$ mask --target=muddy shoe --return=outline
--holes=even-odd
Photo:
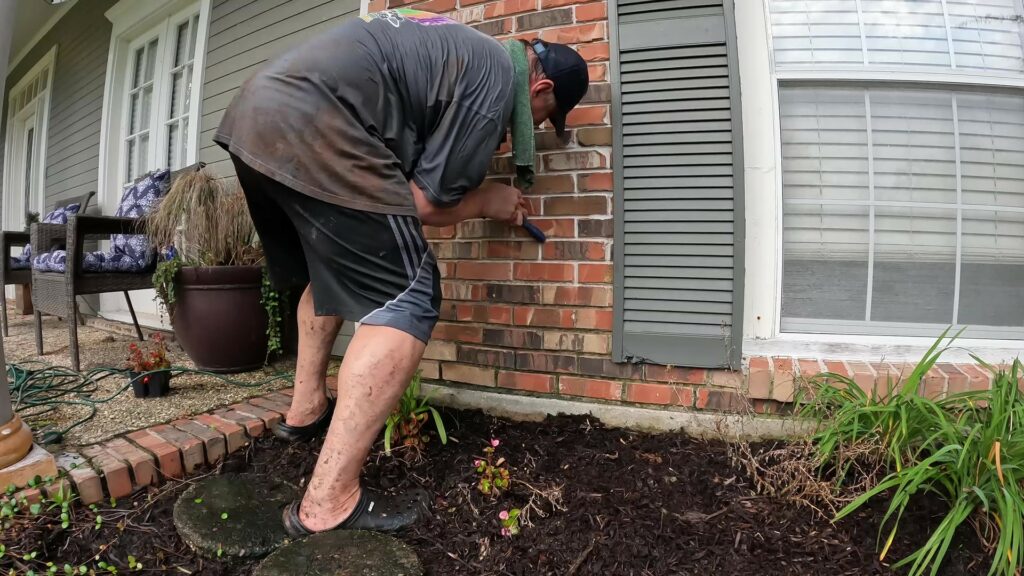
[[[278,438],[290,442],[305,442],[314,439],[327,430],[330,425],[333,416],[336,400],[332,398],[328,398],[328,405],[324,412],[313,422],[307,425],[301,426],[293,426],[288,424],[283,420],[272,429],[273,434]]]
[[[416,489],[399,495],[387,495],[374,492],[364,488],[353,511],[347,519],[327,531],[342,530],[366,530],[380,532],[391,532],[404,529],[426,518],[429,513],[429,496],[424,490]],[[292,502],[284,510],[282,519],[286,532],[293,537],[303,537],[314,533],[301,522],[299,515],[300,499]]]

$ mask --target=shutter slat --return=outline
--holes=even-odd
[[[623,63],[620,69],[623,74],[634,72],[654,70],[666,70],[678,68],[691,68],[712,66],[719,67],[724,67],[727,63],[726,56],[724,55],[717,55],[700,57],[650,60]]]
[[[634,114],[660,112],[665,112],[720,109],[728,110],[729,106],[729,100],[701,98],[700,99],[665,101],[658,101],[624,104],[622,110],[624,114]]]
[[[624,292],[626,299],[657,299],[667,301],[693,301],[698,302],[702,301],[713,302],[731,303],[732,297],[730,289],[716,291],[710,290],[665,290],[645,288],[627,288]]]
[[[673,294],[676,290],[699,290],[731,293],[733,289],[733,282],[731,278],[725,280],[702,278],[673,278],[634,276],[626,275],[623,284],[626,288],[642,288],[662,291],[665,295]]]
[[[625,159],[623,166],[628,167],[653,166],[723,165],[731,167],[732,159],[732,154],[678,154],[676,155],[656,155],[630,156]]]

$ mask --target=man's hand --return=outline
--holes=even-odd
[[[467,193],[460,203],[453,207],[443,208],[434,206],[414,182],[410,181],[410,185],[418,215],[422,223],[429,226],[445,226],[476,218],[488,218],[522,226],[523,219],[528,213],[528,205],[520,190],[511,186],[494,182],[489,182]]]
[[[495,182],[491,182],[480,187],[479,192],[482,201],[483,217],[512,224],[521,225],[524,217],[528,212],[528,205],[520,190],[511,186]]]

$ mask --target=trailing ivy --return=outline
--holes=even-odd
[[[160,261],[157,265],[153,277],[153,282],[157,297],[161,305],[161,309],[173,318],[174,305],[176,301],[176,284],[177,276],[182,267],[182,261],[179,256],[175,256],[167,260]]]
[[[268,324],[266,333],[267,337],[267,363],[272,355],[283,351],[281,331],[282,321],[282,308],[285,301],[285,296],[273,288],[267,268],[263,266],[262,271],[261,294],[261,302],[267,314]]]

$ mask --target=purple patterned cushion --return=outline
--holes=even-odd
[[[58,271],[49,269],[53,264],[54,254],[60,251],[63,255],[63,250],[50,252],[50,255],[40,255],[38,259],[42,267],[36,265],[37,259],[33,259],[31,245],[26,245],[19,256],[11,258],[11,269],[24,269],[33,268],[46,271]],[[56,208],[44,216],[41,222],[51,224],[67,224],[69,217],[77,214],[81,207],[80,203],[72,203],[62,207]],[[59,271],[63,271],[64,256],[60,257]]]
[[[150,245],[149,239],[143,235],[116,234],[111,237],[112,249],[101,262],[97,262],[103,272],[142,272],[151,268],[155,263],[155,251]],[[151,172],[132,184],[126,186],[120,203],[115,216],[137,218],[149,214],[159,203],[170,187],[170,169],[159,169]],[[89,271],[91,264],[85,264],[85,270]]]
[[[56,208],[47,214],[42,220],[43,223],[63,224],[67,224],[69,217],[77,214],[80,208],[80,203],[73,203],[63,207]]]
[[[36,256],[32,259],[32,268],[37,271],[48,272],[64,272],[66,268],[66,250],[53,250],[53,251],[40,254]]]

